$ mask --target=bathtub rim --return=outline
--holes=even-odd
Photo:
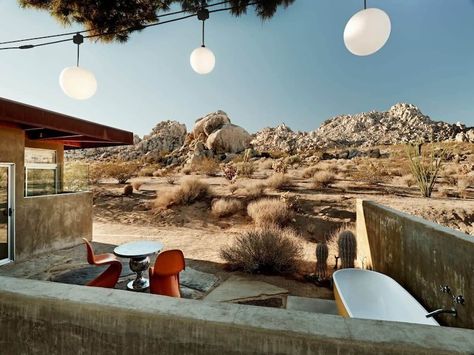
[[[369,273],[376,274],[378,278],[379,276],[389,280],[399,286],[408,297],[413,300],[423,309],[428,313],[428,312],[418,300],[412,295],[399,283],[395,280],[389,276],[377,271],[369,270],[354,268],[347,268],[345,269],[340,269],[333,273],[333,282],[334,286],[337,290],[340,299],[349,317],[353,318],[368,319],[375,319],[373,318],[365,318],[355,317],[350,309],[349,309],[345,298],[341,291],[340,284],[337,279],[337,274],[350,273]],[[436,326],[440,326],[440,325],[435,318],[431,317],[431,321],[435,324],[418,323],[412,322],[405,322],[403,323],[420,324]],[[394,319],[389,321],[395,321]],[[395,322],[401,322],[400,320]]]

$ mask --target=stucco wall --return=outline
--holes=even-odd
[[[0,162],[14,163],[16,172],[15,181],[15,225],[16,229],[15,238],[15,260],[20,260],[34,254],[79,243],[82,237],[92,239],[92,197],[90,193],[65,194],[24,198],[24,151],[25,147],[52,149],[57,151],[57,162],[61,166],[63,162],[63,146],[59,143],[31,141],[26,138],[23,130],[10,125],[0,123]]]
[[[39,354],[223,354],[428,354],[470,354],[474,352],[474,331],[468,330],[399,323],[344,318],[336,316],[243,305],[218,303],[181,299],[123,291],[62,284],[41,281],[0,277],[0,345],[10,355],[30,353]]]
[[[17,223],[16,230],[17,237],[16,248],[17,261],[28,256],[77,244],[81,242],[81,238],[86,238],[90,240],[92,236],[92,194],[89,192],[80,193],[62,194],[24,198],[21,209],[17,210],[16,220],[22,223]]]
[[[441,323],[456,327],[474,328],[474,237],[401,212],[371,202],[358,200],[357,205],[357,222],[358,256],[359,261],[365,260],[366,265],[391,277],[398,282],[420,301],[427,309],[432,310],[439,308],[450,308],[454,305],[450,296],[439,291],[440,285],[449,285],[455,295],[462,294],[465,298],[465,304],[457,306],[458,314],[457,318],[447,315],[441,315],[438,319]]]

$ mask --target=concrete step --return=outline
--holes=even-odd
[[[292,296],[287,296],[287,309],[314,313],[320,313],[327,314],[338,315],[336,303],[334,300],[329,300],[323,299],[302,297]]]

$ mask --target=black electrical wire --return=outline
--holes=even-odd
[[[90,29],[86,30],[82,30],[78,31],[61,33],[57,34],[41,36],[14,40],[5,41],[0,43],[0,45],[3,45],[17,43],[47,39],[74,35],[79,33],[80,34],[94,31],[97,29]],[[157,16],[158,19],[165,17],[176,15],[184,13],[187,13],[191,10],[181,10],[167,13]],[[207,8],[229,3],[229,0],[225,0],[227,1],[223,1],[216,3],[203,6]],[[6,47],[1,49],[19,49],[19,47]],[[123,30],[117,33],[124,32],[128,30]],[[144,25],[141,27],[146,27],[149,25]],[[56,43],[62,43],[60,42],[53,42]]]

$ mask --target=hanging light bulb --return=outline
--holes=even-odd
[[[77,46],[77,65],[74,67],[68,67],[63,69],[59,77],[59,82],[62,89],[65,94],[70,97],[79,100],[83,100],[88,99],[96,93],[97,89],[97,80],[92,72],[81,67],[79,67],[79,47],[83,42],[84,37],[78,33],[73,37],[73,41]]]
[[[215,66],[215,56],[213,52],[205,46],[205,40],[204,42],[205,34],[205,20],[209,18],[209,12],[206,8],[202,7],[197,12],[198,19],[202,21],[202,45],[194,50],[193,51],[190,56],[190,63],[193,70],[199,74],[206,74],[211,73]]]
[[[389,16],[382,10],[375,8],[371,8],[367,9],[366,0],[364,0],[364,9],[353,15],[346,25],[344,32],[344,43],[348,50],[355,55],[360,56],[367,56],[375,53],[383,47],[389,39],[391,31],[391,22]]]

